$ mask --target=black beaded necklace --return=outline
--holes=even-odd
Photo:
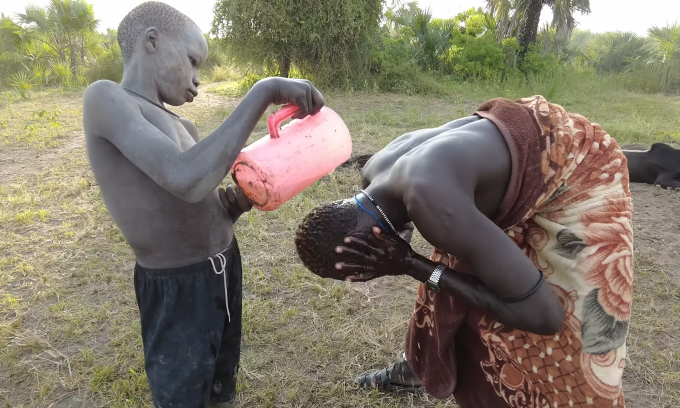
[[[162,105],[153,101],[146,97],[126,87],[122,86],[121,87],[128,92],[133,94],[145,100],[166,112],[175,117],[179,119],[181,117],[180,116],[173,112],[169,110]]]

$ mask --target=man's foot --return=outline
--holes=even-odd
[[[402,358],[398,360],[392,366],[379,370],[373,370],[363,373],[355,379],[356,383],[361,387],[374,388],[381,390],[402,390],[412,392],[420,391],[422,388],[420,381],[414,372],[412,372],[406,360]]]

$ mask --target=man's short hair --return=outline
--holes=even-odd
[[[121,48],[124,63],[128,62],[132,55],[135,43],[140,35],[149,27],[155,27],[162,33],[177,31],[184,29],[189,24],[195,24],[190,18],[176,9],[162,2],[150,1],[141,4],[130,11],[123,19],[119,25],[117,33],[118,42]]]
[[[331,202],[317,207],[304,218],[297,231],[295,241],[297,253],[306,268],[320,277],[328,278],[341,279],[341,273],[335,269],[335,264],[339,261],[339,257],[335,250],[337,246],[343,245],[345,237],[349,236],[357,228],[357,207],[354,200]]]

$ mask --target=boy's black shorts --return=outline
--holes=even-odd
[[[239,367],[240,353],[242,307],[242,267],[239,249],[235,237],[229,248],[223,252],[227,282],[229,320],[225,301],[224,276],[214,271],[213,266],[209,260],[189,266],[160,270],[148,269],[135,265],[135,291],[140,312],[146,371],[155,407],[160,408],[194,408],[207,407],[209,400],[220,403],[234,401],[236,394],[236,378]],[[217,271],[222,269],[218,255],[213,258]]]

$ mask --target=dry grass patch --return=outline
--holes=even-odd
[[[0,188],[0,370],[0,400],[9,408],[47,408],[62,400],[65,406],[94,408],[152,407],[144,370],[138,313],[132,283],[133,256],[105,209],[87,162],[83,145],[63,153],[43,171],[33,172],[28,169]],[[349,197],[359,183],[358,171],[349,167],[319,182],[273,213],[253,211],[237,222],[237,235],[244,259],[244,285],[243,358],[238,387],[242,407],[455,407],[452,401],[436,401],[424,395],[388,394],[355,389],[353,377],[366,369],[382,367],[400,355],[417,285],[409,278],[385,278],[361,285],[323,280],[305,270],[294,253],[293,234],[303,215],[322,202]],[[678,346],[679,287],[668,278],[668,271],[644,256],[637,256],[634,309],[629,340],[630,357],[625,382],[640,403],[629,403],[630,407],[679,407],[680,373]],[[370,94],[325,94],[329,106],[342,115],[354,137],[354,155],[376,152],[399,134],[418,128],[438,125],[470,113],[485,95],[468,93],[449,99]],[[231,113],[239,100],[204,94],[194,103],[174,110],[197,121],[202,136],[206,135]],[[66,105],[77,100],[76,96],[47,95],[44,102],[35,95],[31,101],[14,104],[10,109],[26,121],[38,105]],[[627,126],[625,119],[603,111],[605,120]],[[421,254],[430,250],[418,236],[414,241]],[[251,140],[261,137],[265,128],[263,118]],[[658,117],[647,117],[648,121],[662,121],[669,113],[661,110]],[[592,104],[605,103],[608,97],[595,95]],[[80,134],[72,134],[56,140],[68,142]],[[588,104],[579,111],[587,114]]]

